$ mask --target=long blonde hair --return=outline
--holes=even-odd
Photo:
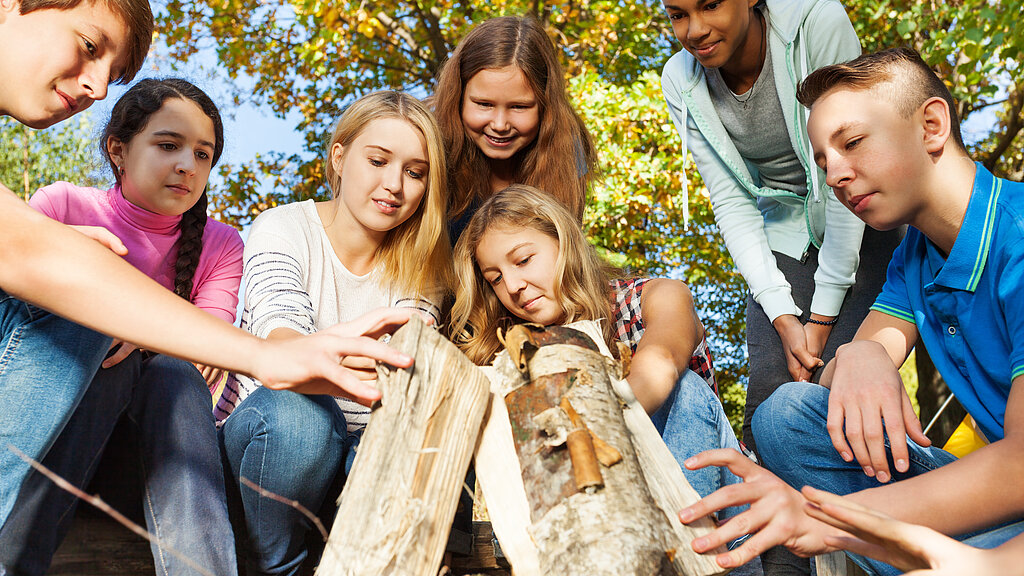
[[[586,239],[572,213],[551,195],[531,186],[516,184],[503,189],[487,199],[474,215],[456,244],[454,255],[457,279],[451,330],[457,345],[477,364],[488,364],[501,346],[495,331],[523,321],[508,312],[498,299],[489,283],[483,278],[476,260],[476,251],[484,234],[493,227],[533,228],[557,240],[559,250],[555,268],[554,297],[565,313],[566,322],[607,318],[611,312],[610,280],[620,275],[619,271],[603,261]],[[610,322],[604,322],[606,340],[611,341]]]
[[[335,144],[341,144],[347,154],[351,144],[372,121],[385,118],[394,118],[404,120],[421,133],[426,143],[427,159],[429,165],[424,196],[414,214],[386,235],[377,255],[382,262],[383,279],[392,287],[400,291],[420,295],[435,294],[448,291],[453,284],[450,243],[447,236],[446,211],[448,200],[446,177],[447,170],[442,138],[433,115],[423,103],[406,93],[394,91],[379,91],[361,97],[348,107],[336,124],[328,145],[325,166],[326,178],[334,199],[338,196],[343,176],[335,170],[330,159],[330,152]]]
[[[439,72],[433,104],[443,136],[452,172],[449,181],[453,194],[449,218],[455,220],[475,203],[491,196],[489,160],[467,135],[462,120],[463,101],[466,84],[480,71],[515,66],[522,72],[537,98],[540,115],[540,127],[535,141],[518,155],[513,181],[539,187],[555,195],[575,217],[577,224],[581,223],[589,185],[598,175],[597,154],[590,133],[569,102],[563,70],[558,61],[555,49],[540,23],[535,18],[508,16],[488,20],[478,25],[459,42],[455,51]]]

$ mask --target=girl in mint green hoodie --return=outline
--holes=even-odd
[[[675,34],[684,47],[664,67],[662,82],[665,98],[686,150],[690,151],[709,192],[717,222],[729,251],[750,289],[747,305],[747,337],[750,371],[743,439],[747,447],[756,448],[750,433],[750,419],[758,404],[780,385],[789,380],[814,380],[840,344],[850,341],[882,285],[888,260],[898,241],[898,234],[866,231],[861,221],[838,202],[815,163],[806,132],[807,111],[795,100],[796,86],[808,73],[824,65],[850,60],[860,54],[860,44],[842,5],[835,0],[663,0]]]

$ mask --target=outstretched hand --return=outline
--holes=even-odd
[[[350,322],[342,323],[310,335],[295,338],[264,341],[261,357],[256,360],[253,376],[270,389],[285,389],[308,394],[328,394],[344,396],[368,406],[380,398],[380,392],[360,378],[360,369],[343,366],[342,361],[360,366],[367,360],[402,368],[411,366],[414,359],[375,339],[402,325],[418,312],[412,309],[382,308],[368,313]]]
[[[783,545],[801,556],[809,556],[831,550],[825,543],[825,536],[835,530],[807,515],[803,496],[769,471],[757,465],[733,449],[718,449],[700,453],[685,462],[687,469],[697,469],[709,466],[726,466],[735,474],[744,479],[743,484],[727,485],[679,512],[680,521],[687,523],[725,508],[750,503],[750,508],[727,521],[712,532],[693,541],[692,547],[698,554],[722,546],[746,534],[752,534],[742,545],[716,557],[717,564],[725,568],[733,568],[744,564],[771,547]]]
[[[867,340],[858,340],[840,347],[835,358],[835,370],[831,378],[827,422],[827,427],[833,445],[845,462],[856,459],[866,475],[874,477],[882,483],[888,482],[892,476],[886,454],[885,437],[888,436],[896,471],[905,472],[909,467],[909,452],[906,440],[907,435],[921,446],[930,446],[930,441],[925,435],[897,370],[882,344]]]
[[[980,550],[961,543],[924,526],[905,523],[839,496],[805,486],[802,492],[807,501],[807,514],[853,535],[826,536],[825,541],[828,545],[880,560],[914,576],[956,576],[967,574],[982,576],[993,576],[1007,574],[1006,568],[996,564],[998,553],[988,550]]]

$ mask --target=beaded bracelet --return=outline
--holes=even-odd
[[[806,322],[819,325],[826,326],[831,326],[835,325],[838,321],[838,317],[837,317],[827,321],[822,321],[808,318]]]

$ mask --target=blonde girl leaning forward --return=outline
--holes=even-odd
[[[530,186],[514,185],[491,196],[474,215],[454,250],[459,282],[452,314],[456,341],[474,362],[488,364],[501,347],[496,331],[524,321],[548,325],[584,320],[603,320],[607,344],[614,351],[616,340],[629,346],[634,355],[628,382],[637,398],[648,413],[681,467],[686,459],[708,448],[739,447],[716,393],[714,371],[703,325],[698,317],[688,288],[680,281],[668,279],[623,278],[620,272],[604,263],[586,239],[570,212],[550,195]],[[709,468],[696,472],[682,468],[689,481],[702,496],[739,480],[726,469]]]
[[[269,339],[295,339],[380,306],[411,306],[437,321],[436,302],[451,276],[450,248],[445,233],[445,165],[440,135],[430,111],[413,96],[387,90],[361,97],[343,113],[333,132],[325,158],[327,182],[334,198],[324,202],[304,201],[274,208],[261,214],[254,223],[245,248],[243,329]],[[310,523],[293,507],[273,501],[238,483],[242,476],[313,511],[328,501],[329,513],[354,456],[354,448],[370,414],[365,405],[332,396],[309,396],[272,390],[247,377],[240,377],[236,388],[227,388],[217,411],[223,414],[234,408],[222,427],[222,445],[232,483],[239,489],[244,512],[244,526],[235,522],[236,532],[243,533],[247,573],[251,576],[266,574],[296,574],[318,559],[318,554],[305,544]],[[369,385],[376,379],[373,362],[350,364]]]

